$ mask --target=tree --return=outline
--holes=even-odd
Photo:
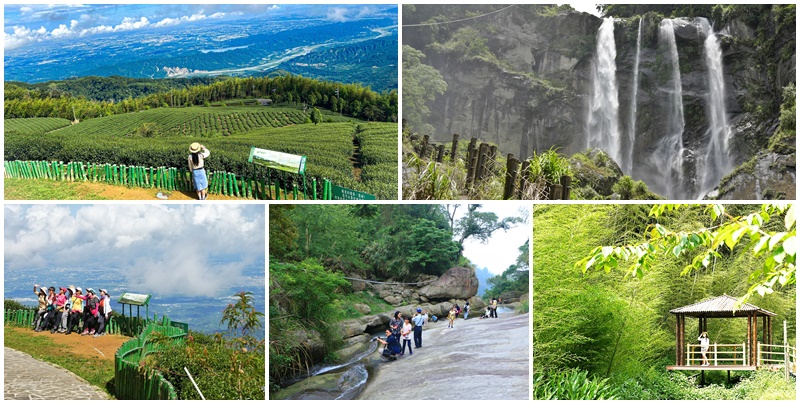
[[[324,120],[321,113],[316,107],[312,109],[310,116],[311,121],[316,125]]]
[[[455,234],[459,235],[459,244],[463,245],[466,240],[471,237],[475,238],[482,243],[486,243],[493,233],[498,230],[502,230],[506,231],[514,227],[516,224],[524,222],[524,219],[520,217],[510,217],[500,220],[494,212],[479,212],[481,205],[478,204],[468,205],[468,210],[466,215],[458,220],[458,222],[453,230]]]
[[[259,330],[263,326],[262,321],[264,317],[264,313],[256,311],[254,302],[253,293],[242,291],[234,295],[238,300],[233,303],[229,303],[227,307],[223,310],[223,315],[220,324],[225,324],[229,332],[235,336],[242,338],[250,337],[254,330]]]
[[[437,95],[443,94],[447,88],[447,84],[440,73],[431,66],[423,64],[422,59],[426,57],[422,52],[407,45],[403,45],[403,72],[403,117],[412,129],[430,135],[433,131],[433,127],[427,123],[430,112],[427,104],[433,101]]]
[[[757,211],[741,216],[728,214],[724,206],[715,204],[705,209],[713,220],[722,219],[723,223],[718,226],[686,231],[672,231],[657,223],[651,227],[648,241],[631,245],[597,247],[574,265],[585,273],[591,269],[604,269],[607,273],[625,263],[631,262],[626,275],[634,275],[641,279],[661,256],[672,254],[676,259],[685,254],[691,257],[691,261],[680,274],[686,275],[701,268],[708,268],[715,258],[721,257],[721,251],[725,248],[732,251],[735,247],[749,239],[747,246],[755,257],[766,256],[762,267],[751,272],[748,279],[748,290],[738,303],[743,304],[757,292],[760,296],[772,293],[776,285],[785,286],[796,285],[795,268],[797,247],[795,205],[781,204],[765,204]],[[667,211],[675,211],[687,205],[655,205],[650,212],[650,216],[657,218]],[[782,217],[784,221],[778,230],[769,229],[767,225]]]

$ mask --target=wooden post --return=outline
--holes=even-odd
[[[718,347],[717,349],[717,344],[715,341],[714,346],[714,366],[717,366],[718,364],[717,357],[717,353]]]
[[[453,163],[456,161],[458,149],[458,143],[459,135],[454,133],[451,148],[451,153],[450,158],[451,156],[451,162]]]
[[[742,352],[742,363],[745,367],[747,365],[746,350],[746,344],[747,343],[743,342],[742,347],[743,351]]]
[[[680,338],[681,333],[680,332],[680,314],[676,314],[676,366],[682,366],[682,342]]]
[[[426,157],[428,148],[429,138],[429,134],[428,136],[427,134],[423,136],[423,141],[422,146],[421,157],[424,158]]]
[[[570,199],[571,177],[565,175],[561,177],[562,195],[562,199],[564,200],[568,200]]]
[[[550,199],[553,200],[558,200],[562,199],[562,188],[560,184],[550,184]]]
[[[473,146],[469,150],[467,162],[467,176],[466,180],[467,184],[467,187],[470,187],[473,182],[475,176],[475,172],[477,168],[478,153],[478,149]]]
[[[789,356],[788,344],[787,337],[787,322],[788,321],[784,320],[783,325],[783,334],[784,356],[783,354],[784,360],[784,372],[785,380],[789,381],[789,371],[788,366],[790,365]]]
[[[507,169],[505,185],[503,197],[504,200],[508,200],[514,195],[517,175],[520,161],[515,158],[513,154],[508,154],[507,159]]]
[[[484,178],[486,170],[485,164],[488,152],[489,147],[487,143],[481,143],[479,147],[477,162],[477,168],[475,172],[475,179],[476,181]]]
[[[528,172],[530,165],[530,160],[524,160],[522,164],[519,177],[520,177],[519,186],[517,195],[517,199],[523,200],[527,188],[529,184],[528,179]],[[495,148],[493,145],[493,149]]]
[[[436,161],[440,163],[442,162],[444,155],[444,149],[445,149],[444,145],[439,145],[438,147],[438,151]]]

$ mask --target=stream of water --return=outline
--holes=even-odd
[[[638,95],[639,79],[639,71],[641,48],[642,22],[643,18],[639,18],[636,48],[636,54],[633,71],[632,93],[631,102],[631,109],[628,132],[628,143],[625,158],[622,162],[622,167],[623,173],[630,175],[633,169],[633,152],[635,144],[636,130],[637,99]]]
[[[651,164],[655,167],[655,171],[663,174],[654,176],[652,187],[655,191],[663,195],[667,195],[672,198],[681,199],[686,196],[683,185],[684,167],[684,154],[683,135],[685,123],[682,96],[682,87],[678,53],[674,30],[674,23],[672,19],[663,19],[659,25],[658,41],[660,50],[664,60],[662,68],[668,71],[666,83],[658,90],[664,94],[666,117],[664,133],[655,150],[650,156]]]
[[[618,109],[619,105],[616,72],[616,46],[614,36],[614,17],[607,17],[598,30],[597,39],[596,58],[593,63],[592,74],[592,83],[593,89],[589,103],[589,107],[586,131],[589,149],[596,147],[605,151],[616,161],[621,161],[620,140],[618,125]]]
[[[718,39],[707,19],[700,18],[700,30],[707,35],[704,44],[704,59],[708,74],[708,80],[709,90],[707,100],[707,107],[709,122],[709,142],[704,156],[701,160],[698,172],[699,176],[700,192],[699,197],[714,189],[721,179],[725,175],[732,169],[728,152],[729,148],[730,130],[727,120],[725,104],[725,85],[723,75],[722,52]]]

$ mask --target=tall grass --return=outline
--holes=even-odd
[[[609,384],[607,379],[602,379],[590,378],[586,370],[571,369],[564,371],[547,373],[541,372],[535,373],[533,377],[533,400],[602,400],[617,399],[617,392],[615,388]]]

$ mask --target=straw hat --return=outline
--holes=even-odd
[[[43,287],[38,288],[40,289],[41,293],[46,294],[47,294],[47,290]]]
[[[196,153],[200,151],[201,150],[201,146],[199,143],[195,142],[191,144],[190,147],[189,151],[192,153]]]
[[[74,295],[76,292],[76,287],[73,285],[69,285],[68,287],[68,291],[69,289]]]

